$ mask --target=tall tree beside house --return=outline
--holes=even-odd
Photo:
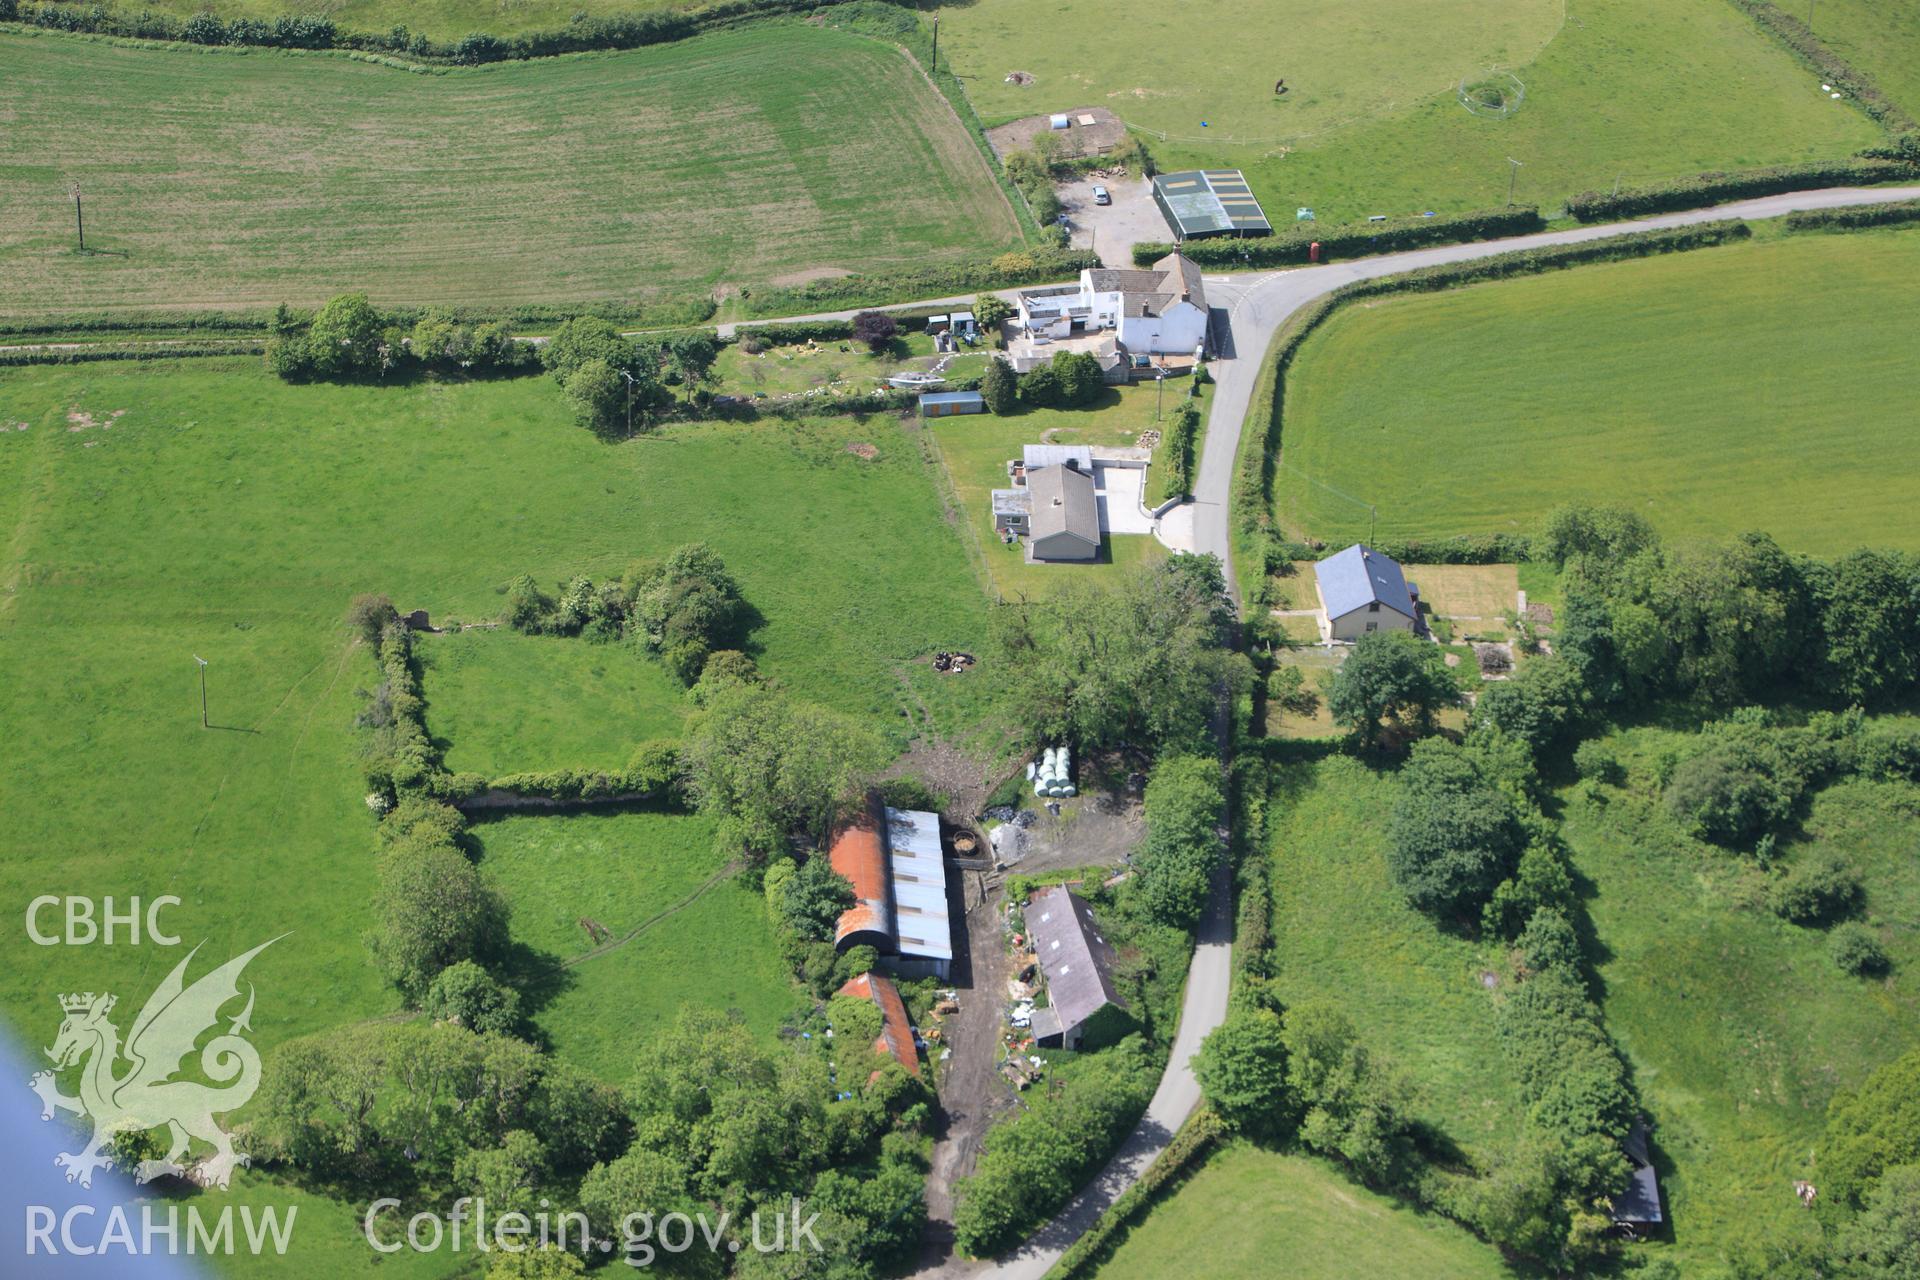
[[[1459,702],[1459,689],[1446,667],[1441,649],[1409,633],[1398,629],[1370,632],[1362,636],[1338,671],[1327,696],[1328,707],[1336,723],[1350,727],[1365,746],[1376,742],[1384,720],[1404,720],[1420,735],[1430,731],[1434,712]]]
[[[990,338],[998,338],[1002,325],[1016,313],[1014,305],[996,294],[982,294],[976,298],[973,309],[978,326]]]
[[[990,411],[997,415],[1006,415],[1014,412],[1018,404],[1018,391],[1016,377],[1006,360],[997,356],[991,359],[982,380],[980,390],[984,401]]]
[[[1059,375],[1051,362],[1036,367],[1019,376],[1018,383],[1019,400],[1030,406],[1043,408],[1056,406],[1061,403],[1062,391]]]

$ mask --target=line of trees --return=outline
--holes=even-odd
[[[278,308],[270,324],[265,357],[268,368],[287,381],[354,380],[424,369],[443,374],[479,374],[520,372],[532,369],[537,361],[532,348],[513,339],[504,321],[469,322],[444,309],[429,308],[408,325],[382,315],[362,292],[337,296],[320,307],[304,326],[296,323],[285,304]]]

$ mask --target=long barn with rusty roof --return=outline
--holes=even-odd
[[[840,952],[859,945],[871,945],[897,973],[947,977],[953,955],[952,928],[938,815],[932,813],[871,805],[837,832],[828,852],[831,865],[851,885],[856,899],[835,924],[835,946]]]

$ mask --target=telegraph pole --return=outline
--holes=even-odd
[[[82,194],[79,185],[75,184],[72,189],[76,215],[76,228],[79,252],[85,253],[83,212],[82,207]]]
[[[939,16],[937,11],[933,19],[932,52],[930,63],[930,73],[937,73],[938,49]]]
[[[1507,199],[1507,206],[1510,207],[1514,204],[1515,186],[1517,179],[1517,172],[1522,163],[1508,156],[1508,162],[1511,166],[1510,173],[1509,193]]]
[[[202,698],[202,728],[209,728],[206,680],[205,674],[208,662],[194,654],[194,659],[198,665]]]

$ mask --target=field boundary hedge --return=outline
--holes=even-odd
[[[1839,89],[1881,127],[1894,135],[1920,132],[1920,125],[1870,78],[1828,47],[1803,21],[1767,0],[1730,0],[1735,6],[1744,12],[1799,61]]]
[[[1601,222],[1631,219],[1657,213],[1698,209],[1732,201],[1834,186],[1873,185],[1920,179],[1920,164],[1907,159],[1853,159],[1729,172],[1706,172],[1672,184],[1623,190],[1611,193],[1585,192],[1568,199],[1566,213],[1582,222]]]
[[[1897,225],[1920,221],[1920,199],[1851,207],[1797,212],[1788,215],[1784,220],[1785,229],[1791,233],[1819,231],[1845,231]]]
[[[1193,1173],[1199,1170],[1226,1132],[1216,1112],[1203,1103],[1132,1186],[1122,1193],[1093,1226],[1069,1246],[1046,1275],[1046,1280],[1068,1280],[1090,1272],[1097,1263],[1104,1262],[1121,1243],[1132,1226],[1166,1195],[1177,1189]]]
[[[0,351],[0,367],[71,364],[97,362],[153,360],[263,354],[267,345],[264,338],[258,341],[190,342],[175,344],[96,344],[67,348],[44,347],[39,349]]]
[[[581,19],[566,27],[503,37],[477,31],[454,41],[432,40],[401,25],[381,34],[343,29],[327,17],[284,15],[270,21],[243,17],[225,21],[205,12],[183,20],[168,14],[38,0],[0,0],[0,19],[59,32],[92,34],[218,47],[256,47],[303,50],[336,50],[397,56],[421,62],[463,66],[532,59],[570,53],[629,50],[677,41],[702,33],[769,16],[808,14],[846,0],[723,0],[694,9],[668,10]]]
[[[1537,232],[1547,224],[1536,207],[1524,206],[1478,210],[1433,218],[1411,217],[1375,223],[1366,222],[1333,224],[1325,228],[1297,229],[1284,235],[1251,239],[1220,238],[1177,245],[1163,242],[1135,244],[1131,252],[1136,266],[1145,267],[1176,250],[1203,267],[1269,267],[1307,264],[1312,244],[1319,243],[1322,258],[1370,256],[1426,246],[1496,239]]]
[[[1344,285],[1301,307],[1286,322],[1264,360],[1259,380],[1272,386],[1257,386],[1253,412],[1265,414],[1259,431],[1244,434],[1232,489],[1233,525],[1247,551],[1274,532],[1272,510],[1274,465],[1281,447],[1287,370],[1303,342],[1344,305],[1355,300],[1404,293],[1432,292],[1485,281],[1538,274],[1585,264],[1631,259],[1709,247],[1747,238],[1752,232],[1745,222],[1735,219],[1624,234],[1591,241],[1524,249],[1464,262],[1444,264]],[[1500,563],[1516,551],[1530,551],[1523,539],[1462,537],[1425,542],[1413,541],[1394,544],[1401,553],[1417,547],[1422,555],[1453,555],[1447,563]],[[1501,559],[1467,559],[1477,549],[1481,555],[1501,554]]]

